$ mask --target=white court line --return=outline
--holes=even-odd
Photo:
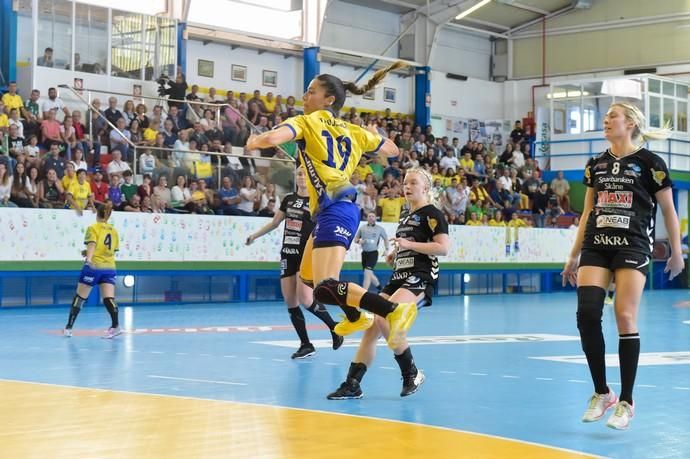
[[[324,362],[324,365],[334,366],[338,366],[338,364],[333,362]]]
[[[582,380],[570,379],[566,381],[569,381],[567,382],[578,383],[587,383],[587,381]]]
[[[673,389],[678,390],[686,390],[690,391],[690,387],[674,386]]]
[[[642,384],[638,384],[637,387],[655,388],[658,386],[655,385],[650,385]]]
[[[484,373],[470,373],[470,375],[475,376],[488,376],[488,374]]]
[[[209,354],[199,354],[201,356],[206,357],[210,357],[213,355]]]
[[[537,380],[548,381],[552,381],[555,379],[553,378],[538,377],[534,378]]]
[[[250,356],[249,358],[248,356],[248,359],[253,360],[260,360],[263,358],[259,357],[254,357]]]
[[[227,358],[236,358],[236,356],[234,355],[225,355],[222,357]]]
[[[180,352],[176,353],[176,355],[185,356],[190,354],[188,353],[187,353]]]
[[[150,351],[151,354],[164,354],[164,352],[162,351]]]
[[[519,376],[511,375],[501,375],[501,378],[512,379],[517,379],[521,378]]]
[[[279,359],[276,358],[272,359],[272,361],[279,362],[284,362],[287,360],[283,359]]]
[[[621,383],[619,382],[608,382],[608,384],[613,385],[621,386]]]
[[[217,384],[228,385],[247,386],[247,383],[241,383],[226,381],[221,381],[200,379],[188,378],[175,377],[156,375],[147,375],[147,377],[151,378],[171,380],[176,380],[190,382],[197,382]]]
[[[392,367],[382,366],[378,368],[381,368],[379,369],[388,370],[396,370],[396,368]]]
[[[445,374],[455,374],[458,372],[453,371],[449,371],[441,370],[440,373]]]

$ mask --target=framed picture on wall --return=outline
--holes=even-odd
[[[375,100],[375,89],[372,89],[363,94],[363,99],[370,100]]]
[[[396,101],[396,89],[394,88],[384,87],[384,102],[388,102],[395,103]]]
[[[232,64],[231,69],[231,79],[234,81],[246,82],[247,78],[247,67],[245,66]]]
[[[198,59],[198,68],[197,70],[198,76],[204,77],[213,78],[214,74],[214,62],[208,60]]]
[[[278,86],[277,85],[277,72],[275,71],[267,70],[263,70],[262,74],[262,78],[263,86],[274,87]]]

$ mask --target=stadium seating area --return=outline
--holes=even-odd
[[[0,104],[0,130],[3,135],[0,159],[0,207],[73,208],[80,212],[110,199],[120,211],[202,213],[207,214],[272,216],[286,193],[294,189],[293,171],[297,148],[293,142],[276,149],[249,151],[244,147],[250,134],[265,132],[301,111],[294,96],[226,92],[221,98],[212,87],[203,95],[196,84],[190,87],[181,77],[186,102],[151,106],[113,97],[92,100],[93,108],[69,109],[52,87],[44,99],[38,89],[30,91],[11,83]],[[381,112],[360,112],[354,107],[340,117],[352,123],[362,125],[375,124],[381,135],[393,139],[400,149],[400,157],[386,161],[380,158],[362,158],[351,181],[359,190],[357,201],[364,217],[372,211],[384,222],[397,222],[405,205],[401,184],[407,169],[424,166],[432,175],[435,204],[444,211],[450,224],[509,226],[568,227],[578,222],[569,209],[569,183],[560,175],[549,183],[543,182],[540,169],[529,153],[534,138],[517,124],[500,152],[495,145],[469,141],[461,146],[457,139],[435,136],[430,126],[415,125],[411,116]],[[88,198],[72,189],[81,181],[89,181],[92,193]],[[87,173],[79,179],[81,169]]]

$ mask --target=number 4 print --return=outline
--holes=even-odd
[[[339,154],[342,159],[342,163],[338,169],[342,171],[346,168],[351,152],[351,141],[349,137],[342,135],[336,138],[337,145]],[[321,135],[325,138],[327,147],[328,159],[326,160],[322,160],[324,164],[328,165],[329,167],[336,168],[337,166],[334,160],[334,140],[331,134],[328,130],[323,130]]]

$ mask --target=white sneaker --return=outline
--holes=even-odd
[[[634,406],[629,404],[625,401],[621,401],[616,404],[615,412],[609,417],[606,425],[610,428],[618,430],[624,430],[628,429],[632,418],[634,417]]]
[[[72,337],[72,329],[68,328],[65,328],[63,332],[63,336],[66,337]]]
[[[117,336],[123,333],[120,328],[121,327],[114,328],[110,327],[103,336],[102,338],[105,339],[112,339]]]
[[[594,422],[600,420],[605,414],[607,410],[614,406],[618,402],[617,397],[613,390],[609,388],[609,392],[606,394],[602,394],[594,393],[590,399],[589,405],[582,418],[582,422]]]

